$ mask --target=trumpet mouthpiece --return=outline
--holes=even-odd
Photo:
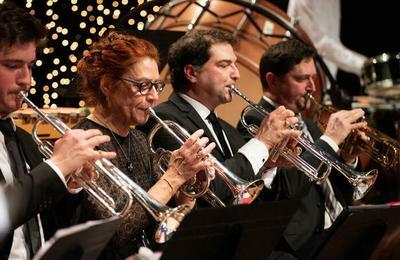
[[[25,98],[27,95],[27,91],[21,90],[18,95],[20,96],[18,97]]]
[[[150,106],[147,110],[148,113],[152,116],[156,115],[156,114],[153,108],[151,107]]]

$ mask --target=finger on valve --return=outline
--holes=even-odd
[[[200,137],[204,134],[204,130],[202,129],[200,129],[196,131],[185,141],[185,143],[181,146],[186,147],[184,146],[189,147],[190,147],[195,143],[197,142]]]
[[[195,157],[198,155],[198,151],[202,148],[202,142],[208,142],[208,140],[204,140],[204,139],[199,137],[204,133],[204,130],[200,129],[190,136],[178,150],[176,156],[184,158],[183,159],[184,163],[187,163],[199,159]]]
[[[195,159],[197,160],[201,160],[205,159],[205,158],[210,151],[208,150],[210,149],[204,149],[209,140],[207,137],[203,137],[199,139],[196,142],[197,146],[193,145],[192,149],[190,151],[190,155],[195,154]]]
[[[293,126],[297,124],[299,121],[298,117],[297,117],[293,115],[294,116],[289,116],[285,119],[285,123],[287,127]]]
[[[76,171],[68,176],[67,179],[67,184],[68,188],[73,189],[81,188],[82,186],[82,182],[86,182],[95,181],[99,178],[97,171],[96,171],[94,166],[90,163],[86,163]]]
[[[358,139],[367,144],[370,142],[370,137],[368,136],[367,135],[364,131],[357,130],[357,135]]]
[[[207,156],[207,155],[211,153],[216,146],[216,143],[212,142],[210,143],[200,151],[202,156],[203,156],[203,158]]]
[[[80,175],[83,180],[90,181],[94,181],[98,178],[98,174],[93,165],[94,164],[88,163],[86,163],[82,168],[81,172],[80,170]]]
[[[287,138],[289,138],[290,147],[292,147],[296,146],[298,142],[297,139],[303,133],[299,130],[287,130],[284,132],[284,136]]]

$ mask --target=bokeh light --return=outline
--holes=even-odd
[[[33,75],[32,86],[29,92],[34,103],[41,107],[80,107],[85,106],[85,102],[80,98],[78,88],[79,83],[77,79],[77,63],[85,50],[87,50],[93,42],[99,39],[107,30],[115,28],[128,13],[138,5],[147,2],[146,0],[130,1],[126,0],[110,1],[99,0],[93,1],[73,0],[57,1],[59,0],[36,1],[29,0],[25,1],[15,1],[15,5],[24,8],[41,20],[48,30],[48,41],[45,47],[38,50],[36,62],[33,71]],[[153,12],[159,11],[153,10],[140,12],[140,17],[125,19],[126,26],[135,27],[135,29],[143,29],[146,21],[154,19]]]

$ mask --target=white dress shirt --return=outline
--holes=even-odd
[[[8,259],[14,259],[18,260],[23,259],[29,259],[29,249],[26,244],[25,237],[23,231],[23,225],[14,230],[13,241],[11,251]],[[11,169],[11,165],[5,143],[5,139],[3,134],[0,130],[0,168],[6,182],[5,186],[6,185],[13,185],[14,180],[14,176]],[[67,187],[66,181],[60,169],[49,160],[45,161],[47,162],[57,174],[63,182],[66,187]],[[44,238],[43,231],[41,227],[40,214],[37,214],[36,218],[37,218],[39,226],[40,238],[43,244]],[[29,173],[30,166],[26,163],[26,168]],[[16,130],[16,127],[13,121],[11,119],[14,130]]]
[[[344,46],[340,39],[340,23],[341,17],[340,4],[340,0],[290,0],[288,6],[287,12],[290,17],[299,19],[299,22],[301,26],[307,34],[324,60],[332,75],[336,77],[338,67],[343,70],[360,76],[361,74],[363,65],[367,58],[363,55],[349,49]]]
[[[250,140],[237,151],[245,156],[252,166],[254,173],[257,174],[268,158],[269,154],[267,147],[260,141],[254,138]],[[179,93],[179,95],[191,105],[196,111],[200,116],[209,129],[213,135],[215,140],[217,140],[217,145],[222,149],[218,141],[217,135],[215,133],[211,123],[207,119],[207,118],[211,111],[206,107],[202,104],[196,100],[184,94]],[[227,145],[232,153],[232,150],[225,134],[223,132]]]
[[[0,244],[1,244],[3,239],[7,234],[9,230],[10,226],[10,222],[9,218],[8,209],[6,201],[2,187],[0,185]]]

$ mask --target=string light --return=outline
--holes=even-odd
[[[129,0],[109,1],[99,0],[93,1],[75,0],[66,0],[62,1],[54,0],[41,1],[25,0],[25,6],[29,12],[39,18],[47,26],[49,38],[46,47],[38,51],[33,74],[35,78],[32,82],[32,86],[29,92],[32,96],[34,102],[40,106],[44,107],[77,106],[81,107],[85,106],[85,102],[79,98],[77,88],[77,63],[83,52],[88,49],[93,42],[103,35],[109,29],[114,29],[116,24],[120,23],[120,18],[123,17],[133,9],[136,5],[145,3],[147,0],[127,1]],[[156,6],[150,11],[142,11],[139,17],[132,17],[126,20],[126,26],[134,26],[140,30],[144,29],[145,22],[154,20],[153,13],[158,11],[160,7]],[[67,96],[75,96],[72,101],[68,98],[63,98],[63,94],[59,93],[74,93]],[[4,1],[0,0],[0,4]],[[71,10],[70,12],[64,10]]]

